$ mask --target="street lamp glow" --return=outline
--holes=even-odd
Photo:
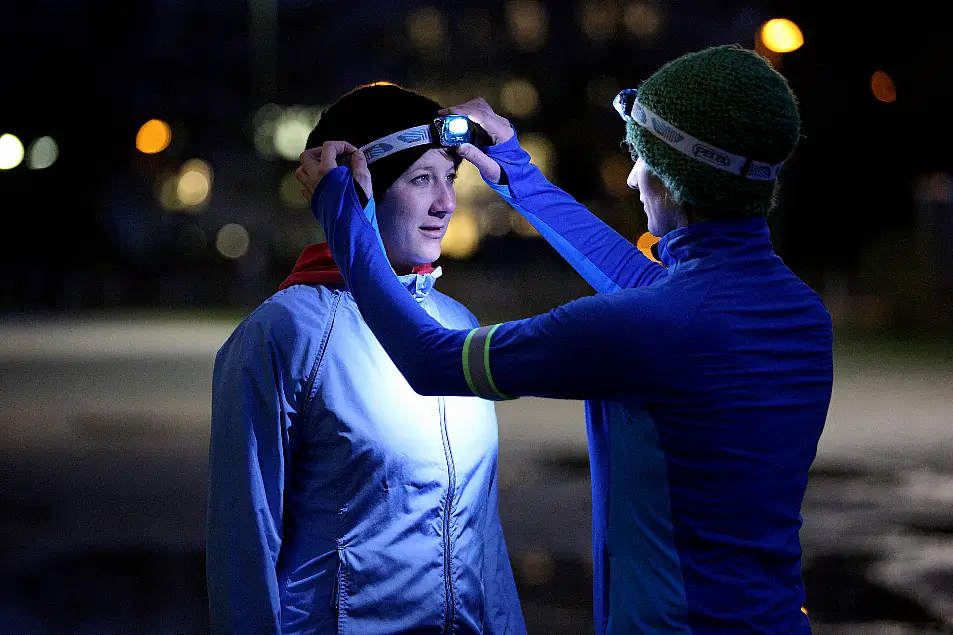
[[[0,136],[0,169],[4,170],[11,169],[19,165],[22,161],[24,157],[24,148],[22,142],[13,134],[6,133]]]
[[[873,73],[870,83],[871,90],[875,98],[884,103],[891,103],[897,100],[897,95],[896,87],[892,78],[884,71],[878,70]]]
[[[768,50],[778,53],[785,53],[793,51],[801,47],[804,42],[803,35],[799,27],[793,22],[787,19],[778,18],[767,21],[762,27],[760,33],[761,41]]]
[[[148,121],[140,127],[135,140],[136,148],[142,152],[148,154],[155,154],[167,148],[171,141],[171,129],[167,123],[158,119],[153,119]]]

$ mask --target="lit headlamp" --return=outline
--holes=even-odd
[[[427,144],[450,147],[466,143],[477,143],[484,133],[480,127],[464,115],[451,115],[436,117],[432,123],[405,129],[374,141],[360,148],[369,164],[388,155],[413,147]]]

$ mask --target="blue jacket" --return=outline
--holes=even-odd
[[[501,399],[523,395],[586,400],[592,480],[595,633],[708,634],[749,633],[807,635],[810,631],[801,572],[800,507],[828,409],[833,379],[831,318],[817,294],[796,277],[773,251],[765,219],[702,222],[670,232],[657,244],[663,265],[654,262],[543,177],[515,139],[487,150],[508,175],[509,186],[497,190],[520,209],[599,292],[531,318],[477,329],[449,329],[435,322],[405,297],[387,266],[371,224],[361,213],[348,168],[338,168],[322,179],[312,199],[312,210],[323,226],[336,261],[349,263],[343,273],[369,326],[415,390],[440,394],[476,394]]]
[[[473,397],[420,396],[411,389],[363,321],[350,293],[341,285],[296,285],[276,293],[242,322],[217,353],[213,374],[207,543],[207,575],[212,633],[327,634],[457,633],[518,634],[526,633],[497,509],[497,425],[493,402]],[[478,323],[460,303],[432,289],[438,271],[400,277],[404,295],[444,326],[470,329]]]

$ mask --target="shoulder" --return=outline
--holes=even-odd
[[[280,353],[286,358],[305,353],[312,344],[312,340],[320,338],[326,328],[343,292],[335,288],[305,285],[294,285],[276,293],[264,301],[242,320],[220,349],[217,357],[259,355],[266,348]]]
[[[476,317],[467,307],[457,300],[433,288],[430,292],[431,299],[439,309],[442,319],[440,320],[445,326],[457,328],[474,328],[480,326],[479,320]]]

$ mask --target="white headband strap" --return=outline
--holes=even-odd
[[[393,133],[372,142],[360,148],[364,155],[368,164],[391,154],[416,146],[433,143],[430,124],[425,124]]]
[[[784,162],[770,164],[733,154],[698,139],[673,126],[644,106],[636,98],[631,109],[631,119],[676,150],[712,167],[753,180],[767,181],[776,179]]]

